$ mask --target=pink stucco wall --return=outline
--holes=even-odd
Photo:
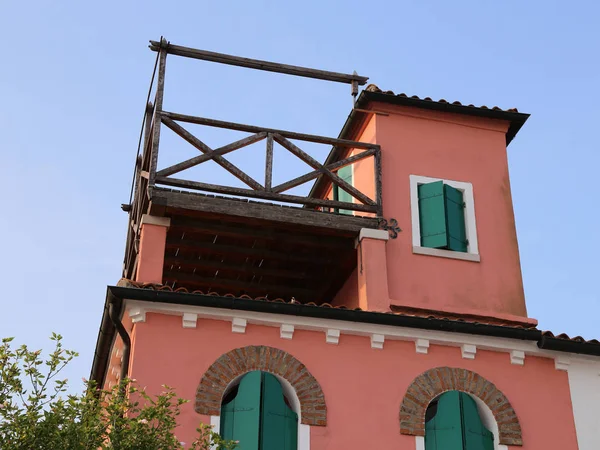
[[[399,434],[399,409],[405,391],[415,377],[428,369],[441,366],[462,367],[476,372],[495,384],[510,400],[520,420],[523,432],[524,450],[554,449],[573,450],[577,448],[567,374],[554,368],[553,360],[527,356],[524,366],[511,365],[508,353],[478,351],[475,360],[463,359],[459,348],[431,345],[428,354],[416,354],[413,342],[386,341],[383,350],[371,349],[368,337],[341,335],[339,345],[326,344],[323,332],[296,330],[292,340],[280,339],[278,328],[248,324],[245,334],[231,333],[231,322],[199,319],[195,329],[182,329],[181,317],[148,313],[146,322],[135,324],[134,358],[130,375],[151,392],[159,392],[163,383],[174,387],[179,395],[192,401],[184,407],[177,438],[190,443],[199,420],[207,422],[209,417],[196,415],[192,407],[197,387],[204,372],[221,355],[235,348],[251,345],[265,345],[282,349],[301,361],[320,383],[327,402],[328,422],[327,427],[311,427],[311,450],[346,450],[383,449],[414,450],[415,437]]]
[[[509,178],[505,138],[508,122],[382,104],[373,104],[372,109],[386,112],[390,115],[372,115],[365,129],[354,138],[380,144],[382,153],[384,217],[397,219],[402,230],[397,239],[388,241],[386,252],[389,292],[392,305],[465,313],[517,318],[527,316],[525,304]],[[474,262],[413,254],[412,241],[410,191],[409,175],[415,175],[473,183],[480,262]],[[367,191],[373,187],[372,168],[356,166],[353,179],[357,188]],[[355,303],[354,299],[347,299],[348,304]]]

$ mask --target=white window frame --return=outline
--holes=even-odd
[[[471,183],[414,175],[410,175],[411,216],[412,230],[412,243],[413,253],[418,254],[456,259],[479,262],[480,258],[478,246],[473,189]],[[418,186],[436,181],[440,181],[462,192],[465,205],[465,220],[466,236],[468,241],[467,252],[463,252],[425,247],[421,247],[421,241],[419,211]]]

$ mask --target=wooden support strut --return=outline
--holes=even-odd
[[[169,174],[175,173],[198,164],[209,159],[213,160],[250,187],[257,190],[262,190],[263,186],[234,165],[221,156],[221,154],[227,153],[263,139],[267,136],[264,132],[248,137],[214,151],[209,147],[178,124],[166,117],[162,117],[163,123],[177,134],[199,150],[206,154],[183,162],[162,170],[156,174],[157,179]]]
[[[337,185],[365,205],[376,205],[375,201],[374,201],[364,194],[342,179],[336,174],[329,170],[322,164],[303,151],[294,144],[282,136],[275,134],[274,139],[281,145],[313,168],[318,170],[327,176]]]
[[[314,171],[298,177],[289,181],[276,186],[272,188],[272,192],[280,193],[293,188],[316,178],[324,172],[320,170],[314,170]],[[324,169],[330,170],[334,170],[343,168],[367,157],[373,155],[377,152],[377,149],[368,149],[361,153],[345,159],[324,166]]]
[[[360,85],[365,85],[369,78],[355,74],[347,74],[272,62],[263,60],[252,59],[197,49],[167,43],[166,50],[169,54],[224,64],[255,69],[323,80]],[[150,41],[149,48],[153,51],[158,51],[166,46],[162,42]]]

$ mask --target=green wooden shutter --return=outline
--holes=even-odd
[[[260,419],[261,393],[261,371],[254,371],[244,375],[239,385],[238,392],[234,399],[221,407],[221,421],[220,432],[223,438],[229,440],[239,440],[239,450],[260,450],[259,443]]]
[[[437,405],[437,412],[425,425],[425,450],[494,450],[493,434],[484,427],[479,415],[475,401],[467,394],[456,391],[450,391],[439,397]]]
[[[447,248],[450,250],[465,252],[467,251],[467,241],[465,223],[464,201],[462,192],[448,185],[443,185],[446,215],[447,237]]]
[[[430,183],[418,185],[419,212],[421,243],[422,247],[439,248],[446,248],[448,244],[447,235],[445,207],[444,192],[444,186],[442,180]]]
[[[459,391],[451,391],[444,394],[438,399],[437,412],[434,417],[425,424],[425,450],[464,450],[462,436]]]
[[[352,203],[354,198],[348,193],[339,187],[334,185],[334,200],[339,200],[337,201]],[[342,168],[338,170],[337,174],[341,179],[345,181],[351,185],[353,185],[352,170],[352,166],[350,165]],[[346,210],[342,209],[336,212],[344,214],[353,214],[353,210]]]
[[[464,443],[464,450],[494,450],[494,438],[493,433],[488,430],[484,427],[478,412],[476,403],[470,396],[464,393],[460,393],[462,416]]]
[[[298,415],[285,404],[282,388],[276,377],[268,373],[263,373],[262,399],[261,416],[261,450],[297,450]]]

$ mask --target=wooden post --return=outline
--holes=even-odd
[[[374,163],[375,196],[375,201],[377,205],[377,217],[383,217],[382,191],[382,168],[381,153],[381,149],[378,147],[376,152],[374,156]]]
[[[272,189],[273,159],[273,135],[274,134],[270,133],[267,135],[266,154],[265,181],[265,190],[270,193]]]
[[[154,107],[153,132],[152,137],[152,145],[150,159],[149,178],[148,187],[150,188],[154,186],[155,182],[158,157],[159,144],[160,136],[161,116],[163,102],[166,64],[167,49],[168,45],[167,41],[163,38],[160,43],[159,65],[157,85],[157,89],[155,98]]]

